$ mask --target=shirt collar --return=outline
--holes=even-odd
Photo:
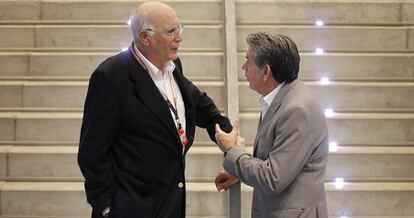
[[[161,69],[164,71],[162,71],[159,69],[148,60],[139,50],[135,44],[134,45],[134,49],[139,58],[140,58],[152,77],[157,78],[162,78],[163,75],[162,72],[166,73],[170,76],[172,76],[172,73],[176,67],[173,61],[169,61],[164,65],[164,69]]]
[[[260,100],[261,105],[264,106],[270,106],[270,105],[277,94],[283,85],[285,83],[282,83],[278,85],[275,89],[265,96],[262,96]]]

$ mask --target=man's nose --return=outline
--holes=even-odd
[[[245,75],[247,71],[246,62],[245,62],[241,65],[241,69],[245,72]]]
[[[179,43],[183,41],[182,34],[183,33],[178,33],[175,37],[175,39],[174,37],[175,42]]]

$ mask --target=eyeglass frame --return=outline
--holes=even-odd
[[[184,30],[184,26],[183,25],[179,25],[179,26],[172,29],[168,31],[160,31],[155,29],[149,28],[143,29],[141,30],[152,32],[157,32],[162,33],[170,37],[175,37],[179,35],[177,34],[182,34]]]

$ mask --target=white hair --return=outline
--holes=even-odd
[[[153,25],[148,21],[148,12],[144,11],[146,12],[140,13],[137,8],[131,18],[131,25],[130,25],[133,38],[135,44],[138,44],[139,42],[139,31],[142,29],[154,29]],[[155,33],[154,32],[150,31],[148,31],[150,36],[151,36]]]

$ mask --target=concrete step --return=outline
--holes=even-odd
[[[15,47],[26,48],[34,47],[71,48],[93,47],[106,48],[118,48],[119,50],[130,45],[132,39],[130,30],[127,24],[123,25],[20,25],[14,26],[12,25],[0,26],[0,47],[11,48]],[[182,47],[187,48],[209,48],[222,49],[221,25],[186,25],[184,34],[185,38],[182,43]]]
[[[90,218],[90,216],[4,216],[0,215],[0,218]],[[186,218],[226,218],[229,216],[186,216]],[[374,216],[377,218],[414,218],[414,216]],[[345,216],[348,218],[372,218],[372,216]],[[344,216],[329,216],[329,218],[344,218]],[[244,218],[250,218],[250,215],[246,215],[248,216],[241,216]]]
[[[414,7],[412,1],[376,1],[374,2],[366,0],[357,2],[350,0],[332,2],[326,1],[291,1],[287,0],[251,1],[236,1],[236,18],[239,23],[250,23],[254,22],[259,23],[267,22],[278,23],[310,23],[316,19],[321,19],[328,23],[345,23],[368,24],[399,23],[407,23],[414,22]],[[115,21],[128,19],[131,9],[135,8],[138,2],[130,1],[66,1],[14,1],[9,0],[1,2],[1,20],[24,20],[28,21],[51,20],[65,20],[74,21],[81,20],[108,21],[115,20]],[[221,21],[221,1],[217,0],[209,1],[167,1],[177,12],[183,20],[200,21]]]
[[[328,124],[330,139],[332,141],[362,142],[374,144],[378,142],[386,143],[395,142],[403,142],[414,141],[414,136],[413,132],[414,128],[414,113],[335,113],[333,116],[328,118]],[[248,140],[246,141],[253,141],[257,130],[259,116],[260,116],[259,112],[255,113],[240,113],[240,134]],[[202,139],[202,135],[197,138]]]
[[[333,117],[328,118],[328,124],[331,140],[336,141],[371,143],[397,143],[414,142],[414,136],[413,132],[414,122],[414,113],[335,113]],[[79,140],[79,132],[81,124],[82,113],[74,112],[0,112],[0,141],[52,141],[56,142],[75,141]],[[240,113],[241,131],[241,135],[249,141],[253,141],[256,131],[259,117],[259,113],[250,112],[252,113]],[[204,130],[197,129],[196,134],[196,140],[202,142],[211,141]]]
[[[18,81],[14,82],[10,81],[11,82],[0,82],[0,107],[66,107],[70,108],[83,107],[87,91],[88,82],[63,82],[40,82],[30,81],[26,82],[22,81]],[[210,82],[194,82],[201,89],[205,91],[214,99],[216,104],[219,107],[223,107],[224,103],[224,83],[220,81]]]
[[[236,1],[236,6],[237,22],[242,24],[261,23],[313,23],[317,20],[321,20],[328,24],[365,24],[406,23],[410,23],[414,22],[414,5],[412,1],[354,1],[350,0],[332,1],[296,1],[282,0],[258,1],[250,0],[248,1]],[[254,11],[259,13],[250,13]]]
[[[62,182],[58,183],[48,182],[34,182],[30,183],[20,182],[5,182],[0,185],[1,205],[1,216],[86,216],[91,213],[89,206],[86,202],[82,182]],[[339,189],[338,185],[334,183],[326,183],[328,206],[330,216],[393,216],[414,216],[414,206],[411,201],[414,197],[414,183],[405,183],[401,182],[397,183],[360,183],[344,182],[343,186]],[[186,207],[188,216],[225,216],[227,212],[227,207],[226,192],[216,192],[213,183],[190,183],[187,183],[187,203]],[[243,217],[249,217],[251,200],[252,188],[242,185],[242,213]],[[69,208],[67,202],[72,202]]]
[[[315,78],[328,77],[332,79],[360,78],[395,80],[396,78],[401,80],[406,79],[414,79],[413,69],[414,67],[414,53],[326,53],[323,55],[318,55],[313,52],[301,52],[301,67],[300,76],[306,78]],[[0,63],[2,67],[0,73],[0,77],[78,77],[89,78],[90,75],[103,60],[108,57],[119,52],[118,51],[110,52],[68,52],[60,51],[50,52],[16,51],[0,52]],[[180,51],[180,57],[182,60],[184,72],[189,78],[202,80],[218,80],[223,78],[224,73],[223,53],[206,51],[202,52],[196,52]],[[238,66],[241,66],[245,59],[245,52],[238,53]],[[244,80],[244,73],[239,67],[239,79]],[[203,67],[199,66],[201,62]]]
[[[0,130],[0,140],[9,141],[78,141],[81,124],[82,113],[69,113],[71,112],[63,113],[12,113],[7,112],[3,113],[0,113]]]
[[[332,181],[336,178],[343,178],[346,180],[354,180],[371,181],[392,180],[396,181],[401,180],[408,180],[412,181],[414,173],[414,169],[410,169],[414,162],[414,152],[413,147],[399,147],[395,146],[391,147],[386,147],[382,146],[378,147],[371,146],[365,147],[353,147],[339,146],[335,149],[330,149],[326,174],[326,179]]]
[[[85,216],[90,214],[90,208],[86,201],[85,195],[83,189],[83,185],[81,182],[71,183],[66,182],[54,183],[37,183],[29,182],[25,183],[19,182],[7,182],[0,185],[1,207],[0,213],[4,216],[10,216],[14,215],[19,216],[25,216],[29,215],[34,216]]]
[[[248,33],[256,31],[269,31],[281,33],[291,37],[297,43],[298,47],[301,51],[313,51],[317,48],[322,48],[328,51],[362,51],[366,50],[377,51],[414,50],[414,28],[405,26],[390,27],[386,26],[327,26],[322,28],[311,26],[286,26],[264,25],[245,25],[237,27],[237,45],[240,51],[246,50],[245,38]],[[131,34],[128,25],[2,25],[0,28],[0,47],[9,48],[86,48],[88,47],[107,48],[119,48],[128,47],[131,41]],[[214,49],[219,49],[223,48],[222,37],[222,29],[221,25],[187,25],[184,33],[183,48]]]
[[[337,82],[333,81],[328,84],[321,84],[321,82],[306,82],[306,83],[314,93],[324,108],[342,109],[351,108],[365,109],[374,108],[385,108],[389,109],[408,108],[414,108],[414,101],[407,101],[407,99],[414,99],[414,82],[341,82]],[[260,106],[259,101],[261,96],[256,92],[250,89],[248,82],[242,82],[239,87],[239,96],[244,96],[239,98],[239,107],[241,111],[254,109],[259,110]]]
[[[354,114],[351,113],[347,114],[337,114],[332,118],[328,118],[328,124],[330,139],[335,141],[353,141],[376,142],[401,142],[414,141],[414,114],[410,113],[393,113],[389,114],[385,113],[366,113]]]
[[[141,1],[119,1],[115,0],[93,1],[76,1],[72,0],[66,1],[49,1],[27,0],[23,1],[9,0],[4,0],[0,2],[0,20],[5,21],[23,20],[24,21],[87,21],[126,22],[135,8]],[[220,22],[221,18],[221,0],[208,0],[190,1],[166,1],[170,6],[174,8],[182,21],[193,22]]]
[[[352,79],[356,80],[364,78],[376,79],[380,79],[382,78],[388,81],[391,81],[396,78],[401,80],[406,79],[412,79],[414,76],[413,72],[414,64],[414,53],[326,53],[322,55],[318,55],[314,53],[308,53],[302,52],[301,54],[300,71],[299,76],[303,78],[316,78],[327,77],[333,79]],[[245,53],[243,52],[238,54],[238,61],[240,67],[245,60]],[[245,80],[244,70],[239,69],[239,80]]]
[[[410,50],[414,49],[414,32],[412,28],[408,27],[390,27],[368,26],[327,26],[322,28],[310,26],[287,26],[265,25],[241,25],[237,27],[237,46],[239,50],[246,50],[247,46],[245,39],[248,34],[252,32],[262,31],[275,32],[291,37],[293,41],[295,41],[300,50],[314,50],[318,48],[321,48],[328,51],[363,51],[368,50],[372,51],[397,50]]]
[[[90,215],[88,216],[35,216],[27,215],[29,216],[23,215],[25,216],[5,215],[0,215],[0,218],[88,218],[92,217]]]
[[[50,83],[40,82],[5,82],[0,86],[1,94],[0,106],[21,106],[25,105],[29,106],[32,105],[36,107],[43,105],[47,107],[80,107],[82,106],[86,96],[88,82],[54,82]]]
[[[79,142],[79,140],[73,141],[10,141],[0,140],[0,146],[7,146],[5,147],[12,146],[78,146]],[[410,143],[402,145],[398,144],[398,146],[411,146],[411,143]],[[207,146],[205,143],[203,146]]]
[[[42,140],[33,141],[29,141],[15,140],[11,141],[5,140],[0,140],[0,147],[3,146],[9,147],[10,146],[27,146],[34,147],[41,146],[39,147],[49,146],[53,147],[66,146],[78,146],[80,140],[69,141],[71,140],[63,141],[56,141],[48,140],[40,141]],[[352,142],[342,141],[336,141],[336,148],[349,147],[414,147],[414,141],[398,142],[360,142],[356,141]],[[214,147],[218,146],[210,140],[206,141],[196,140],[193,146],[199,148]],[[253,141],[246,141],[247,147],[252,146]]]
[[[77,163],[77,146],[0,146],[0,156],[4,159],[2,163],[6,162],[5,166],[7,171],[2,170],[0,176],[4,180],[11,180],[34,181],[38,180],[47,181],[82,181],[83,178]]]
[[[90,216],[4,216],[0,215],[0,218],[90,218]],[[186,216],[186,218],[226,218],[229,216]],[[377,218],[414,218],[414,216],[374,216]],[[372,216],[345,216],[348,218],[372,218]],[[329,216],[329,218],[344,218],[344,216]],[[246,216],[241,216],[244,218],[250,218],[250,216],[248,215]]]
[[[61,78],[70,77],[80,77],[89,78],[91,74],[101,62],[110,56],[114,55],[118,52],[0,52],[0,62],[3,67],[0,72],[0,76],[22,77],[57,77]],[[201,78],[209,80],[218,80],[223,78],[223,53],[217,52],[206,52],[180,52],[180,57],[182,61],[184,72],[189,78]],[[200,67],[201,62],[203,67]]]
[[[305,82],[311,89],[318,98],[324,108],[343,109],[349,109],[353,108],[364,109],[373,109],[377,108],[390,109],[414,109],[414,101],[407,101],[407,99],[414,99],[414,82],[337,82],[333,81],[328,84],[323,84],[309,81]],[[86,97],[88,81],[0,81],[0,107],[4,107],[63,108],[82,108]],[[207,93],[215,102],[219,108],[224,108],[225,102],[225,90],[223,81],[194,81],[194,84]],[[241,82],[239,88],[240,111],[259,110],[259,103],[260,95],[250,89],[248,82]]]
[[[339,177],[343,178],[348,181],[414,181],[414,147],[345,147],[339,146],[336,151],[330,153],[327,169],[326,180],[333,181]],[[0,180],[12,181],[82,181],[82,176],[77,163],[77,146],[0,146]],[[218,172],[221,168],[223,156],[222,152],[215,146],[201,147],[196,143],[188,153],[186,175],[187,181],[192,181],[196,182],[205,181],[213,181]],[[252,148],[250,145],[247,150],[252,154]]]
[[[337,178],[343,178],[348,181],[414,181],[414,166],[412,166],[414,162],[414,147],[398,146],[391,147],[377,146],[355,147],[338,146],[336,151],[330,151],[326,175],[326,181],[333,181]],[[213,181],[222,164],[223,154],[215,145],[208,147],[198,147],[195,145],[191,149],[187,158],[187,163],[186,178],[190,181]],[[252,153],[251,143],[249,143],[248,152]]]

